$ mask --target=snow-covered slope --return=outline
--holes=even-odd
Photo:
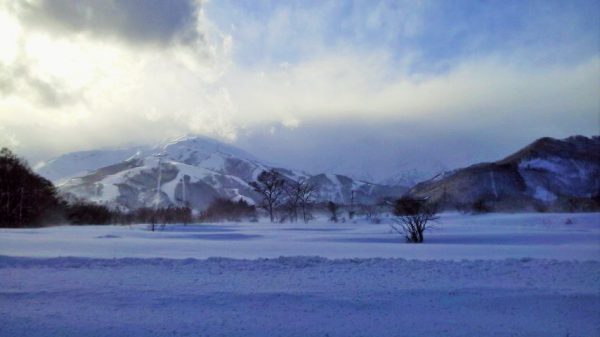
[[[141,207],[154,205],[156,201],[156,189],[158,177],[158,158],[150,156],[142,159],[134,159],[99,169],[91,174],[78,178],[74,178],[59,186],[60,190],[65,194],[124,209],[129,210]],[[251,199],[256,197],[246,182],[235,176],[221,173],[205,168],[166,159],[162,163],[161,182],[161,193],[158,201],[161,208],[170,205],[182,205],[186,202],[195,207],[202,209],[216,197],[233,198],[243,196]]]
[[[157,202],[156,192],[158,176],[158,159],[155,155],[160,152],[164,155],[161,178],[161,193],[158,201],[160,206],[188,204],[195,209],[202,210],[213,200],[218,197],[237,200],[242,199],[255,203],[259,201],[259,197],[248,184],[257,179],[259,174],[274,167],[261,161],[254,156],[238,148],[205,137],[185,137],[165,144],[160,147],[138,152],[126,160],[111,164],[79,177],[72,178],[59,185],[60,190],[67,196],[85,199],[128,210],[153,205]],[[283,168],[274,168],[286,178],[291,180],[306,179],[320,187],[320,201],[331,200],[340,203],[349,203],[354,189],[356,202],[375,202],[384,197],[401,195],[406,188],[385,186],[354,180],[345,176],[324,174],[312,176],[307,173]]]
[[[319,174],[309,177],[309,182],[319,186],[320,200],[325,201],[331,200],[338,203],[347,204],[351,202],[353,191],[354,193],[354,202],[359,203],[374,204],[381,200],[382,197],[398,197],[406,191],[406,188],[398,185],[384,185],[371,183],[353,179],[344,175],[328,174]]]
[[[170,159],[192,165],[201,166],[208,168],[212,166],[218,167],[223,164],[219,157],[239,158],[245,160],[259,162],[256,157],[240,149],[207,137],[197,136],[185,136],[154,145],[146,145],[73,152],[62,155],[43,163],[36,168],[36,172],[55,183],[61,183],[68,179],[85,175],[100,168],[120,163],[129,159],[142,158],[159,153],[164,153]]]
[[[151,148],[144,146],[135,146],[126,148],[95,150],[74,152],[63,155],[48,161],[36,168],[37,173],[54,182],[58,183],[69,178],[84,175],[92,171],[102,167],[118,163],[134,156],[149,152]]]
[[[542,138],[519,151],[499,161],[479,164],[444,174],[416,185],[409,193],[419,197],[429,197],[448,206],[469,206],[475,203],[485,203],[494,208],[501,209],[516,209],[533,208],[549,206],[562,207],[571,200],[579,198],[597,198],[600,193],[600,137],[591,137],[576,136],[561,140],[550,138]]]

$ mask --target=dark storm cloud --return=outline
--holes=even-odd
[[[73,90],[67,83],[70,79],[60,79],[42,72],[34,59],[48,57],[39,53],[33,58],[27,55],[27,37],[30,32],[42,32],[51,38],[57,38],[59,42],[66,40],[74,44],[85,41],[95,40],[114,45],[118,40],[129,46],[134,47],[142,45],[160,46],[175,43],[179,45],[196,42],[192,48],[202,48],[205,44],[203,38],[196,28],[197,3],[190,0],[108,0],[104,1],[84,0],[77,1],[61,0],[44,0],[37,2],[15,2],[6,6],[7,11],[15,17],[26,31],[22,38],[16,41],[17,56],[12,62],[4,63],[0,62],[0,98],[13,96],[28,97],[31,102],[50,108],[59,107],[80,100],[81,90]],[[58,44],[54,49],[59,49]]]
[[[103,1],[87,0],[44,0],[39,3],[23,5],[20,14],[24,23],[45,30],[55,30],[59,33],[85,33],[101,37],[110,37],[123,39],[131,43],[151,43],[166,44],[176,39],[180,41],[192,41],[199,37],[194,28],[196,12],[195,2],[185,0],[107,0]]]

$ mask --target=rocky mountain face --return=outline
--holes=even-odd
[[[160,207],[188,204],[194,209],[203,210],[217,197],[238,200],[242,199],[250,203],[256,203],[261,199],[249,185],[263,171],[275,168],[285,179],[294,180],[305,179],[319,187],[318,201],[332,201],[343,204],[349,204],[354,190],[354,202],[359,203],[374,203],[385,197],[398,197],[408,189],[401,186],[388,186],[359,181],[340,175],[325,174],[311,175],[307,173],[283,168],[276,168],[261,161],[252,155],[238,148],[205,137],[185,137],[158,147],[143,147],[114,151],[108,154],[101,151],[89,151],[82,157],[81,153],[62,156],[50,162],[38,171],[42,175],[52,173],[55,181],[62,179],[58,189],[67,197],[85,199],[125,210],[153,206],[157,201]],[[71,162],[79,169],[84,167],[89,169],[96,161],[105,164],[76,177],[68,178],[68,174],[78,170],[63,170]],[[158,153],[162,153],[160,178],[161,182],[160,193],[157,194],[159,171]],[[93,154],[92,163],[84,163],[85,158],[89,158],[88,154]],[[113,158],[113,163],[106,164]]]
[[[541,138],[517,152],[501,160],[490,163],[483,163],[445,173],[418,184],[411,189],[408,194],[421,198],[428,198],[446,208],[481,208],[489,210],[543,210],[547,209],[564,210],[579,202],[596,202],[600,194],[600,137],[596,136],[589,138],[582,136],[575,136],[561,140],[550,138]]]

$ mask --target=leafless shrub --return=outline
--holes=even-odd
[[[428,204],[426,200],[418,199],[408,197],[404,197],[397,200],[394,206],[395,224],[390,225],[393,230],[406,238],[407,242],[414,243],[422,243],[424,240],[424,232],[432,227],[432,223],[439,219],[437,215],[437,211],[434,205]]]

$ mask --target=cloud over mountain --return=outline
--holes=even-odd
[[[278,2],[129,0],[95,1],[32,0],[20,2],[0,1],[0,140],[0,145],[11,147],[31,158],[41,159],[69,151],[156,141],[184,134],[202,134],[232,141],[289,162],[312,162],[321,154],[308,151],[294,154],[258,149],[264,144],[294,138],[298,144],[315,140],[297,138],[303,134],[314,134],[323,141],[341,139],[337,123],[345,124],[347,130],[376,129],[390,147],[422,143],[422,138],[454,139],[454,143],[468,141],[484,146],[478,152],[495,151],[488,144],[505,144],[503,150],[544,135],[562,137],[574,134],[592,135],[598,131],[600,60],[599,5],[594,2],[548,2],[458,3],[379,1],[357,2],[316,1]],[[352,167],[362,166],[352,158],[342,158]],[[383,161],[389,155],[382,151],[376,157]],[[337,142],[338,153],[349,145]],[[452,151],[442,145],[438,153]]]

